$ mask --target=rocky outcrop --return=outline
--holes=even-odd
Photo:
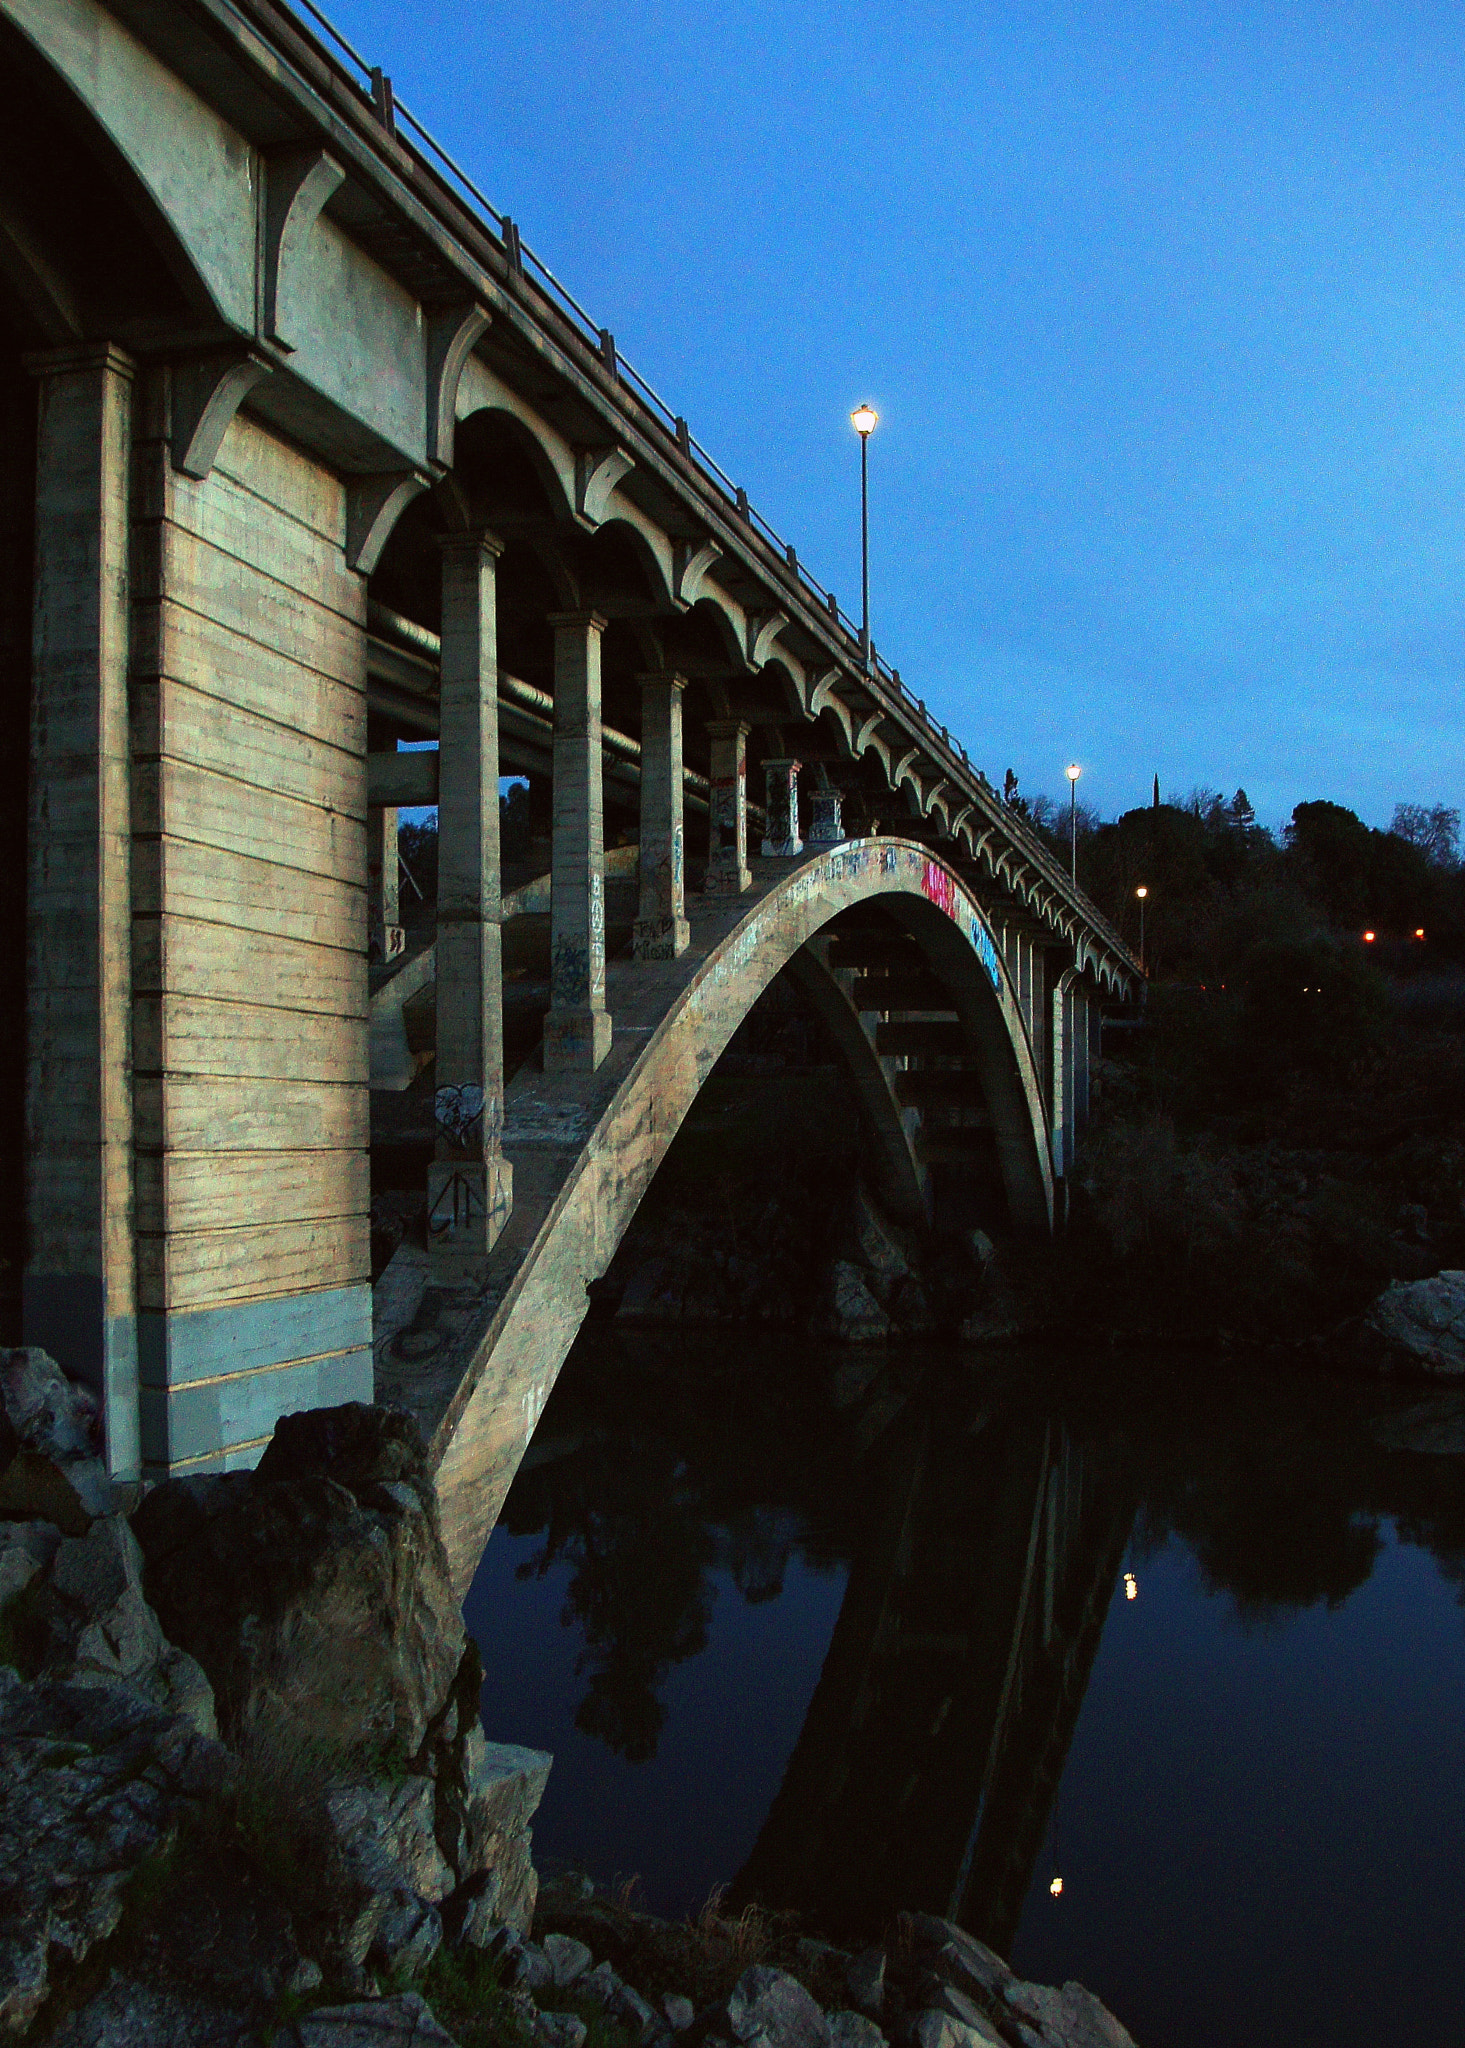
[[[283,1419],[254,1473],[168,1482],[149,1497],[134,1519],[146,1561],[146,1587],[170,1636],[194,1654],[213,1683],[222,1732],[240,1751],[246,1783],[314,1861],[308,1894],[295,1902],[315,1954],[347,1982],[366,1973],[414,1974],[429,1962],[448,1925],[530,1924],[536,1888],[528,1824],[543,1792],[550,1760],[541,1753],[486,1744],[479,1721],[480,1666],[454,1598],[426,1450],[415,1422],[399,1411],[349,1404]]]
[[[1431,1278],[1393,1283],[1376,1300],[1363,1319],[1357,1341],[1364,1356],[1383,1371],[1412,1371],[1453,1378],[1465,1374],[1465,1270],[1442,1271]]]
[[[122,1917],[125,1894],[142,1867],[168,1850],[185,1819],[226,1784],[233,1766],[225,1750],[180,1716],[155,1707],[127,1685],[27,1681],[0,1665],[0,2032],[17,2033],[45,2003],[56,1966],[79,1963],[96,1943],[113,1933]]]

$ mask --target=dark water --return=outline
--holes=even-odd
[[[540,1867],[571,1862],[606,1880],[636,1876],[653,1911],[694,1912],[714,1887],[800,1911],[809,1925],[852,1940],[877,1935],[901,1906],[949,1912],[1042,1982],[1078,1977],[1111,2003],[1144,2048],[1398,2048],[1464,2042],[1465,1868],[1465,1455],[1465,1398],[1203,1364],[1027,1359],[978,1372],[952,1357],[906,1357],[860,1366],[788,1341],[587,1330],[559,1382],[466,1608],[489,1670],[484,1719],[492,1736],[550,1748],[557,1758],[535,1833]]]

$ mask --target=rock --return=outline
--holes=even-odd
[[[1005,1992],[1008,2013],[1014,2018],[1021,2048],[1136,2048],[1131,2036],[1097,1998],[1076,1982],[1065,1983],[1061,1990],[1026,1983],[1013,1978]]]
[[[1425,1455],[1448,1455],[1465,1454],[1465,1398],[1451,1394],[1441,1394],[1401,1412],[1374,1418],[1368,1425],[1370,1437],[1383,1448]],[[0,1553],[0,1571],[3,1571],[3,1553]]]
[[[887,2048],[886,2036],[873,2020],[861,2013],[848,2010],[834,2010],[828,2014],[832,2048]]]
[[[501,1938],[510,1934],[497,1911],[500,1883],[496,1872],[487,1872],[472,1878],[445,1901],[441,1908],[445,1937],[452,1946],[466,1946],[486,1950],[502,1945]]]
[[[962,2021],[947,2012],[930,2009],[920,2013],[911,2030],[911,2038],[914,2048],[1008,2048],[1002,2037],[988,2021],[977,2015],[975,2023]]]
[[[419,1976],[428,1966],[444,1939],[442,1918],[436,1906],[415,1894],[405,1892],[397,1894],[379,1921],[365,1960],[395,1982]]]
[[[988,1345],[1010,1343],[1021,1337],[1024,1331],[1024,1323],[1013,1304],[1007,1299],[998,1299],[975,1310],[962,1321],[958,1334],[962,1342],[975,1345]]]
[[[510,1930],[506,1929],[503,1941],[489,1944],[489,1953],[503,1956],[504,1981],[529,1993],[553,1987],[555,1973],[548,1957],[541,1948],[522,1940]]]
[[[0,1405],[20,1441],[45,1456],[60,1462],[97,1459],[103,1447],[99,1405],[90,1390],[68,1379],[56,1362],[39,1347],[0,1348]]]
[[[142,1555],[132,1531],[120,1516],[108,1516],[92,1522],[82,1536],[61,1538],[52,1546],[45,1536],[33,1540],[51,1553],[47,1564],[30,1582],[28,1605],[30,1674],[78,1684],[126,1684],[167,1712],[185,1714],[202,1736],[217,1734],[212,1690],[198,1662],[167,1641],[142,1589]]]
[[[543,1952],[551,1967],[555,1986],[563,1990],[576,1983],[589,1969],[593,1959],[591,1950],[582,1942],[562,1933],[552,1933],[545,1936],[542,1945]]]
[[[830,1305],[825,1325],[827,1333],[839,1341],[855,1343],[884,1341],[890,1334],[890,1320],[873,1294],[861,1269],[851,1261],[836,1261],[832,1269],[830,1284]]]
[[[116,1503],[101,1455],[100,1413],[92,1392],[68,1380],[54,1360],[37,1347],[0,1350],[0,1516],[47,1520],[69,1535],[82,1535],[95,1518],[115,1512]]]
[[[26,1587],[51,1561],[61,1540],[61,1531],[55,1525],[40,1521],[0,1522],[0,1609]]]
[[[943,1982],[978,1998],[996,1998],[1014,1977],[1008,1965],[981,1941],[949,1922],[934,1922],[936,1926],[946,1931],[948,1937],[927,1961],[932,1973]]]
[[[979,2030],[992,2024],[989,2013],[969,1995],[952,1984],[938,1981],[930,2001],[932,2009],[944,2012],[964,2025]]]
[[[498,1919],[523,1934],[532,1923],[538,1885],[532,1862],[529,1823],[542,1798],[552,1763],[550,1754],[517,1745],[487,1743],[475,1718],[463,1741],[461,1838],[449,1848],[460,1874],[492,1869],[499,1881],[494,1910]]]
[[[225,1738],[236,1741],[261,1720],[287,1719],[309,1727],[323,1750],[391,1749],[404,1758],[415,1756],[455,1682],[466,1642],[440,1537],[430,1469],[418,1426],[401,1411],[352,1404],[282,1418],[254,1473],[165,1482],[144,1500],[133,1521],[144,1552],[147,1590],[169,1637],[196,1657],[212,1681]]]
[[[69,2015],[51,2037],[52,2048],[253,2048],[260,2038],[258,2022],[245,2014],[222,2007],[190,1990],[142,1983],[115,1970],[101,1991],[78,2010]]]
[[[884,1280],[894,1281],[905,1278],[911,1270],[901,1236],[882,1214],[867,1190],[860,1184],[855,1191],[852,1216],[853,1234],[859,1258],[869,1271]]]
[[[66,1957],[74,1964],[119,1924],[125,1890],[141,1864],[173,1842],[183,1818],[228,1782],[232,1762],[220,1745],[200,1735],[187,1720],[157,1708],[127,1687],[65,1685],[43,1680],[27,1682],[0,1666],[0,2030],[19,2031],[46,1999],[52,1970]]]
[[[641,2043],[648,2043],[659,2035],[665,2038],[667,2025],[642,1995],[629,1985],[621,1982],[608,2007],[609,2015],[624,2025],[636,2030]]]
[[[869,2014],[877,2014],[883,2009],[887,1961],[884,1949],[872,1946],[854,1957],[847,1966],[845,1976],[847,1990],[856,2007]]]
[[[588,2033],[587,2023],[576,2014],[568,2012],[541,2012],[537,2017],[534,2030],[536,2042],[543,2048],[582,2048]]]
[[[438,1845],[434,1830],[436,1787],[429,1777],[411,1773],[398,1784],[383,1781],[351,1783],[329,1787],[324,1796],[324,1811],[344,1860],[370,1881],[380,1871],[389,1883],[401,1885],[435,1904],[454,1890],[454,1874]]]
[[[295,2021],[300,2048],[456,2048],[419,1993],[408,1991],[396,1996],[355,2004],[318,2008]]]
[[[755,1965],[742,1972],[725,2007],[726,2022],[735,2042],[751,2043],[761,2035],[769,2048],[830,2048],[830,2024],[810,1993],[793,1976],[766,1966]]]
[[[888,1305],[892,1317],[901,1328],[912,1335],[930,1334],[939,1327],[939,1319],[932,1307],[926,1290],[919,1280],[911,1277],[900,1282],[893,1292]]]
[[[609,2006],[622,1987],[622,1982],[608,1961],[602,1961],[584,1974],[577,1987],[580,1993],[594,1999],[603,2007]]]
[[[966,1234],[965,1244],[973,1260],[979,1268],[984,1271],[990,1266],[996,1254],[996,1248],[991,1238],[979,1228],[974,1228]]]
[[[1363,1319],[1359,1340],[1361,1349],[1386,1369],[1415,1369],[1446,1376],[1465,1374],[1465,1271],[1442,1271],[1432,1278],[1392,1283],[1375,1301]]]
[[[692,2001],[683,1995],[669,1992],[662,1995],[662,2009],[668,2024],[674,2033],[681,2033],[691,2027],[696,2016]]]

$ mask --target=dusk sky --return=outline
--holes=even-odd
[[[1011,765],[1026,790],[1065,794],[1064,763],[1084,764],[1080,795],[1106,815],[1198,784],[1247,789],[1264,823],[1279,825],[1297,801],[1326,795],[1385,825],[1397,800],[1461,804],[1465,783],[1465,10],[1447,5],[1083,6],[672,4],[331,0],[327,12],[462,163],[826,585],[859,610],[858,449],[848,410],[867,397],[883,415],[871,445],[873,630],[877,645],[997,782]]]

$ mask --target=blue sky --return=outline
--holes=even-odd
[[[850,612],[858,609],[858,444],[846,416],[865,397],[883,414],[871,446],[873,627],[876,643],[996,780],[1012,765],[1027,789],[1061,793],[1066,760],[1085,764],[1081,793],[1105,814],[1200,783],[1247,790],[1268,824],[1324,794],[1386,824],[1396,800],[1462,803],[1465,787],[1465,10],[1446,5],[1005,5],[657,4],[657,0],[524,0],[499,8],[452,0],[331,0],[332,17],[455,154]]]

